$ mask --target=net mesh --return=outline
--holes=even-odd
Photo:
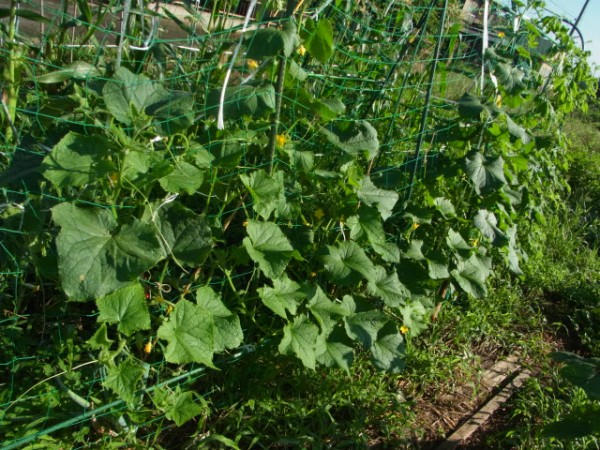
[[[3,448],[15,448],[36,442],[51,444],[56,435],[71,435],[74,442],[84,442],[88,430],[105,428],[109,417],[125,431],[137,433],[138,440],[150,442],[158,429],[167,427],[161,414],[138,421],[135,429],[122,418],[128,409],[124,400],[106,402],[102,384],[107,374],[92,354],[77,354],[77,341],[96,320],[97,314],[84,304],[62,302],[52,295],[43,270],[52,271],[47,229],[49,207],[68,200],[104,208],[135,208],[137,198],[128,199],[117,206],[97,199],[108,197],[91,184],[79,190],[50,191],[40,179],[39,165],[54,143],[68,132],[110,128],[94,113],[106,74],[121,66],[147,77],[139,83],[160,83],[165,92],[193,97],[193,119],[206,150],[222,153],[223,134],[214,127],[216,105],[208,99],[222,87],[224,73],[233,65],[229,86],[236,86],[263,70],[260,65],[241,54],[231,63],[246,14],[251,17],[246,36],[283,21],[287,5],[264,1],[252,12],[251,2],[243,0],[220,0],[177,3],[150,3],[146,1],[26,1],[3,3],[1,61],[4,72],[16,68],[17,83],[4,82],[1,205],[3,220],[0,228],[2,333],[0,402]],[[275,153],[257,159],[250,150],[252,136],[277,128],[276,136],[282,135],[318,156],[323,146],[316,129],[296,124],[315,112],[304,97],[307,91],[319,98],[341,100],[346,110],[335,120],[367,120],[379,133],[379,155],[372,161],[371,176],[382,186],[394,187],[408,202],[415,183],[429,171],[435,170],[436,158],[443,146],[435,140],[438,134],[451,132],[457,121],[443,121],[455,117],[458,99],[477,85],[481,70],[481,39],[476,20],[466,17],[462,2],[329,0],[290,2],[295,17],[303,17],[300,33],[309,19],[327,18],[333,28],[335,58],[323,63],[300,50],[289,58],[305,81],[302,87],[284,86],[281,93],[287,121],[263,121],[235,137],[241,157],[226,174],[215,170],[211,175],[224,182],[231,176],[275,163],[289,164]],[[202,386],[202,394],[209,398],[212,393],[204,366],[192,365],[166,379],[155,379],[167,363],[148,360],[145,377],[154,377],[148,394],[161,387]],[[206,207],[209,215],[225,226],[242,219],[237,213],[252,206],[248,198],[222,209]],[[270,342],[260,340],[217,363],[232,372],[248,354]],[[156,116],[164,118],[165,131],[190,111],[166,111]],[[217,288],[250,275],[244,273],[210,279]],[[160,297],[168,287],[150,279],[143,282]],[[14,28],[8,19],[11,6],[19,10]],[[323,105],[321,114],[330,113],[339,103]],[[148,141],[166,142],[163,135],[148,136]],[[96,435],[109,441],[111,434],[105,430]],[[168,304],[156,304],[153,308],[164,311]],[[12,106],[10,94],[21,100]],[[193,275],[184,282],[194,285]]]

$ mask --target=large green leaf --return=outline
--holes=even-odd
[[[508,237],[497,226],[497,219],[494,213],[487,210],[479,210],[473,220],[475,227],[481,231],[482,235],[486,237],[494,246],[505,246],[508,242]]]
[[[162,388],[155,390],[152,400],[158,408],[164,412],[167,419],[174,421],[177,426],[181,426],[195,417],[207,411],[207,405],[197,403],[194,399],[194,392],[190,391],[182,391],[178,385],[174,392],[170,389]]]
[[[194,121],[195,103],[194,95],[189,92],[183,92],[167,91],[168,97],[147,106],[144,112],[154,118],[154,122],[160,132],[164,134],[171,135],[181,131],[192,125]]]
[[[244,40],[247,47],[246,57],[258,60],[266,57],[270,57],[278,55],[289,57],[297,46],[299,42],[299,38],[296,26],[293,20],[288,20],[281,30],[273,27],[263,28],[247,33],[250,35]]]
[[[426,254],[426,258],[428,267],[428,271],[430,278],[434,280],[445,279],[450,276],[448,269],[449,262],[447,256],[440,250],[434,250]]]
[[[343,305],[338,302],[334,302],[330,300],[319,285],[311,287],[308,297],[308,302],[307,307],[315,317],[321,326],[323,333],[330,333],[340,318],[349,315],[348,310]]]
[[[165,352],[165,358],[168,362],[181,363],[198,362],[214,368],[213,361],[214,353],[239,346],[243,338],[243,334],[238,317],[226,308],[220,297],[210,287],[201,287],[196,292],[196,305],[186,300],[181,300],[176,304],[167,321],[160,326],[157,333],[158,337],[167,341],[168,345]]]
[[[124,67],[120,67],[109,81],[107,81],[102,90],[103,98],[108,109],[115,119],[130,126],[141,112],[157,119],[156,123],[164,133],[173,133],[192,124],[194,117],[194,96],[187,93],[170,92],[159,83],[151,80],[143,75],[136,75]]]
[[[235,167],[239,164],[240,160],[244,153],[255,140],[257,133],[252,130],[238,130],[234,129],[232,132],[224,131],[221,139],[211,139],[208,149],[214,158],[213,165],[220,167],[230,168]]]
[[[315,161],[315,157],[313,152],[307,151],[301,151],[291,148],[284,148],[289,157],[291,166],[294,171],[309,172],[313,169]]]
[[[248,237],[244,238],[243,243],[246,250],[253,261],[257,263],[266,276],[272,279],[279,278],[283,273],[293,254],[293,248],[279,227],[274,222],[260,222],[249,219],[247,227]]]
[[[155,265],[163,257],[160,245],[156,238],[154,227],[150,224],[141,222],[136,219],[118,229],[118,224],[110,212],[104,209],[83,209],[71,203],[62,203],[52,209],[53,220],[62,228],[56,240],[58,255],[59,273],[63,289],[69,298],[80,301],[101,297],[127,285],[138,276]]]
[[[423,240],[412,239],[407,250],[402,253],[405,258],[411,259],[415,261],[423,261],[426,259],[422,251],[422,248],[424,244]]]
[[[321,131],[333,145],[350,154],[355,155],[365,152],[369,160],[374,158],[377,154],[379,149],[379,143],[376,129],[368,121],[353,121],[355,122],[337,123],[335,127],[324,128],[320,128]]]
[[[297,104],[307,110],[312,112],[322,121],[327,122],[337,117],[345,112],[346,107],[342,101],[338,98],[322,99],[313,97],[313,95],[304,89],[295,89],[287,93],[289,97],[294,99]]]
[[[146,330],[150,328],[150,316],[146,302],[144,289],[137,283],[118,290],[104,297],[97,299],[97,304],[99,312],[98,321],[113,324],[118,324],[117,329],[124,334],[128,336],[139,330]]]
[[[506,184],[506,180],[504,174],[504,162],[501,156],[494,158],[485,157],[481,152],[473,151],[467,155],[465,162],[465,168],[467,174],[473,183],[477,194],[485,194],[496,190]]]
[[[399,281],[397,273],[393,271],[391,273],[387,274],[384,268],[378,265],[375,269],[375,277],[368,282],[368,291],[373,295],[377,296],[382,299],[387,306],[393,307],[397,307],[404,303],[406,298],[410,295],[408,291],[403,284]]]
[[[186,300],[180,300],[175,306],[167,321],[160,326],[157,333],[158,337],[167,341],[168,345],[165,351],[165,358],[168,362],[181,364],[183,363],[198,362],[214,368],[213,360],[214,348],[214,321],[204,316],[198,306]]]
[[[349,369],[353,362],[354,358],[354,351],[352,347],[352,343],[341,327],[336,327],[330,334],[322,333],[318,336],[316,346],[316,360],[320,363],[328,367],[336,365],[349,373]]]
[[[280,205],[285,204],[284,175],[284,171],[276,171],[273,175],[269,175],[265,170],[256,170],[247,175],[241,173],[240,178],[253,197],[253,208],[263,219],[268,220],[270,216]]]
[[[61,139],[44,159],[41,168],[43,176],[50,181],[57,187],[81,186],[95,182],[114,169],[112,165],[105,158],[109,155],[110,143],[103,137],[98,135],[86,136],[74,132],[70,132]]]
[[[494,73],[498,79],[500,85],[510,94],[515,94],[526,88],[526,84],[524,80],[526,74],[521,70],[510,65],[510,64],[503,62],[498,62],[494,70]]]
[[[400,263],[400,250],[398,246],[393,242],[386,242],[380,243],[375,241],[372,245],[375,252],[381,256],[384,261],[391,263]]]
[[[465,93],[460,99],[458,103],[458,111],[460,116],[464,118],[471,119],[479,119],[482,112],[485,108],[479,99],[471,94]]]
[[[399,308],[399,311],[402,316],[402,324],[408,328],[407,334],[408,332],[410,336],[416,336],[427,327],[430,315],[428,310],[425,306],[422,301],[416,300],[407,302],[404,306]]]
[[[301,82],[306,80],[309,74],[297,63],[293,60],[291,58],[288,62],[287,69],[290,76],[295,79]]]
[[[421,224],[430,224],[432,221],[434,213],[434,210],[430,208],[423,208],[415,205],[411,205],[406,207],[402,214],[403,217],[410,218],[414,223]]]
[[[484,258],[477,255],[473,255],[466,261],[459,260],[456,269],[452,270],[451,274],[454,279],[463,290],[474,297],[479,298],[487,296],[486,280],[489,274],[490,270]]]
[[[286,276],[274,279],[272,288],[267,286],[262,288],[258,288],[257,291],[263,303],[276,314],[287,320],[287,315],[286,310],[295,315],[300,301],[307,296],[302,291],[299,284],[291,280]]]
[[[199,215],[179,203],[170,203],[160,207],[156,213],[155,218],[158,228],[160,241],[163,247],[165,257],[172,255],[180,264],[198,267],[204,262],[213,245],[212,233],[208,219],[203,215]]]
[[[115,341],[108,338],[108,330],[105,322],[103,322],[90,339],[86,342],[91,348],[96,350],[100,350],[107,353],[114,342]]]
[[[379,369],[391,372],[399,372],[403,370],[405,366],[405,347],[403,338],[392,322],[388,322],[385,326],[378,331],[377,338],[370,349],[374,365]]]
[[[377,188],[367,175],[361,180],[359,189],[357,191],[358,198],[368,206],[375,206],[379,211],[383,220],[385,220],[391,216],[393,209],[399,198],[399,196],[396,192],[389,190],[385,190]]]
[[[168,100],[170,94],[160,85],[155,83],[143,75],[136,75],[124,67],[120,67],[109,81],[107,81],[102,90],[104,100],[108,109],[115,119],[127,125],[131,125],[133,117],[135,113],[144,113],[146,108],[151,105],[163,101]]]
[[[333,27],[330,21],[326,19],[321,19],[316,22],[311,18],[309,18],[304,22],[305,30],[301,33],[304,40],[304,45],[310,54],[315,58],[322,63],[326,63],[333,54]]]
[[[523,144],[527,144],[531,142],[532,139],[530,135],[528,134],[526,129],[520,126],[512,120],[512,118],[506,114],[504,114],[505,119],[507,124],[507,128],[510,134],[520,139]]]
[[[135,185],[138,189],[147,186],[154,185],[157,180],[169,174],[172,170],[170,161],[166,160],[162,152],[148,151],[142,151],[130,150],[124,154],[121,160],[121,179]]]
[[[400,259],[400,251],[397,245],[392,242],[388,242],[384,230],[381,215],[375,208],[369,207],[363,205],[358,209],[358,214],[347,219],[346,224],[350,229],[350,235],[353,240],[358,240],[366,236],[374,251],[378,254],[387,262],[398,263]]]
[[[454,206],[451,201],[443,197],[436,197],[433,202],[436,208],[442,215],[445,219],[456,217],[456,212]]]
[[[161,186],[165,191],[173,193],[180,193],[184,192],[190,195],[194,194],[200,187],[203,181],[203,171],[193,165],[184,161],[174,162],[173,171],[167,175],[159,179],[159,182]]]
[[[318,333],[318,327],[302,316],[297,316],[293,322],[287,324],[283,329],[284,335],[278,347],[280,353],[285,354],[295,354],[303,363],[305,367],[314,369],[316,364],[316,348]]]
[[[224,99],[224,104],[223,111],[226,119],[234,119],[245,116],[259,117],[269,113],[275,109],[275,87],[270,83],[255,85],[249,83],[242,85],[234,86],[226,88]],[[207,112],[216,116],[220,102],[221,89],[215,89],[209,93],[207,101]]]
[[[473,249],[464,239],[461,234],[457,232],[450,228],[447,235],[446,239],[446,243],[448,247],[454,251],[463,258],[467,258],[472,254]]]
[[[352,241],[343,241],[334,246],[327,246],[323,258],[325,268],[330,274],[333,281],[338,284],[343,285],[352,284],[360,280],[359,274],[368,279],[376,279],[375,267],[362,248],[356,243]]]
[[[138,363],[131,359],[127,359],[119,364],[108,368],[107,375],[103,383],[104,386],[114,391],[121,399],[130,404],[134,403],[136,399],[136,393],[140,387],[140,382],[145,372],[144,368]]]
[[[357,312],[344,318],[345,328],[348,335],[351,339],[360,341],[359,342],[367,349],[371,348],[378,338],[378,334],[388,321],[388,317],[383,312],[376,310],[366,310],[368,311]]]
[[[237,347],[243,342],[243,332],[241,328],[239,317],[226,308],[222,301],[221,297],[208,286],[198,288],[195,294],[198,314],[202,316],[205,321],[213,320],[213,348],[214,352],[220,352],[226,349],[232,349]]]

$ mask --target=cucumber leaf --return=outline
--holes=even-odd
[[[292,247],[287,238],[276,224],[272,222],[261,222],[250,220],[247,226],[248,237],[244,238],[243,244],[252,260],[257,263],[266,276],[272,279],[279,278],[283,273],[294,252]]]
[[[150,316],[146,302],[144,289],[137,283],[121,289],[101,298],[96,301],[99,312],[98,321],[113,324],[118,324],[117,329],[124,334],[128,336],[139,330],[146,330],[150,328]]]
[[[284,327],[284,335],[278,347],[280,353],[285,354],[295,354],[301,360],[305,367],[314,369],[316,364],[316,346],[318,334],[318,327],[302,316],[298,316],[290,323]]]
[[[124,224],[119,230],[117,221],[107,209],[83,209],[71,203],[62,203],[52,209],[53,221],[62,228],[56,238],[59,272],[63,290],[70,299],[80,301],[102,297],[130,284],[138,276],[155,265],[163,257],[160,245],[156,238],[153,225],[134,219],[128,224]]]

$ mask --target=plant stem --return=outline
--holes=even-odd
[[[271,175],[273,172],[274,168],[276,144],[276,137],[278,133],[278,128],[281,110],[281,104],[284,80],[287,61],[285,57],[280,57],[276,86],[275,108],[275,112],[271,124],[271,131],[269,140],[270,168]]]
[[[271,132],[269,140],[270,168],[271,175],[273,174],[275,161],[276,139],[280,117],[282,97],[287,61],[286,56],[280,56],[275,92],[275,112],[271,124]],[[298,0],[288,0],[286,8],[285,17],[288,21],[294,12]]]
[[[7,75],[8,87],[6,95],[7,97],[7,124],[5,134],[7,143],[13,143],[17,138],[14,124],[16,117],[17,102],[19,93],[19,86],[16,78],[17,76],[16,70],[18,54],[15,39],[17,23],[17,15],[19,0],[11,0],[9,18],[8,43],[10,46],[8,71]]]

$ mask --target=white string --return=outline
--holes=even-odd
[[[252,0],[247,12],[246,15],[241,32],[239,41],[233,53],[231,61],[225,77],[223,86],[221,91],[219,105],[217,123],[217,127],[220,131],[224,129],[224,107],[225,93],[234,64],[243,42],[244,34],[247,30],[248,24],[255,8],[258,0]]]
[[[323,10],[329,6],[332,2],[332,0],[326,0],[315,12],[311,17],[314,20],[318,20],[319,16]]]

